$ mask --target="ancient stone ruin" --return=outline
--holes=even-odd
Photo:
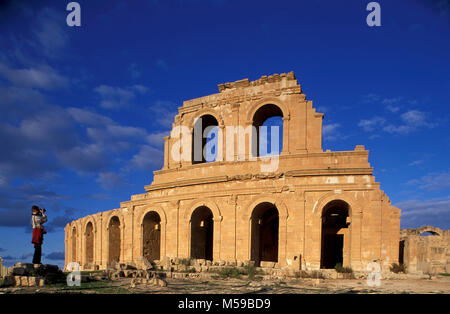
[[[424,226],[417,229],[409,229],[401,230],[400,239],[400,248],[399,261],[406,266],[408,271],[425,273],[434,275],[440,273],[450,273],[450,230],[442,230],[438,228],[430,226]]]
[[[228,265],[241,266],[252,261],[253,265],[278,269],[305,270],[333,269],[337,265],[363,271],[370,262],[377,261],[385,271],[394,263],[399,263],[400,235],[400,209],[394,207],[373,176],[373,170],[368,161],[369,152],[360,144],[352,150],[335,152],[322,149],[322,122],[324,115],[316,111],[311,100],[307,100],[293,72],[260,77],[257,81],[242,80],[218,85],[220,93],[185,101],[175,117],[170,135],[164,138],[164,163],[161,170],[154,171],[153,183],[145,187],[146,193],[131,196],[130,200],[121,203],[119,208],[87,216],[71,222],[65,226],[65,263],[78,262],[82,269],[106,269],[114,263],[140,263],[143,258],[162,267],[166,261],[189,259],[204,261],[197,268]],[[272,135],[271,144],[279,134],[281,150],[278,154],[264,154],[266,132]],[[407,238],[404,243],[405,254],[403,260],[412,270],[421,268],[420,263],[414,266],[409,260],[417,245]],[[278,119],[283,128],[274,135],[263,128],[269,119]],[[205,137],[209,130],[215,130],[215,143]],[[215,152],[214,160],[202,153],[209,149]]]
[[[17,286],[30,287],[43,286],[47,284],[62,282],[65,282],[66,277],[57,265],[43,264],[17,263],[14,266],[8,269],[8,273],[3,278],[3,286]]]

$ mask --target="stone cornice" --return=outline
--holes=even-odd
[[[247,174],[231,176],[219,176],[199,178],[174,181],[158,184],[153,184],[145,186],[147,192],[151,191],[195,185],[216,183],[232,181],[260,180],[267,179],[277,179],[284,176],[289,177],[315,176],[346,175],[372,175],[373,171],[373,168],[330,168],[326,169],[312,169],[292,170],[278,173],[262,174],[261,173],[255,174]]]

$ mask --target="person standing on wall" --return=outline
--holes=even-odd
[[[44,223],[47,222],[47,217],[45,213],[46,211],[45,209],[41,209],[37,206],[35,204],[32,208],[32,215],[31,222],[33,230],[32,242],[35,249],[32,262],[34,264],[41,264],[42,246],[43,240],[43,236],[46,232],[43,226]]]

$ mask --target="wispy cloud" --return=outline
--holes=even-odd
[[[126,186],[128,185],[122,175],[118,174],[114,172],[100,172],[98,176],[97,180],[100,184],[105,190],[109,190],[117,188]]]
[[[8,66],[6,64],[0,63],[0,75],[10,81],[14,86],[19,87],[39,88],[48,90],[49,89],[54,89],[60,87],[64,87],[68,85],[69,81],[68,79],[60,74],[54,69],[47,65],[41,65],[37,67],[23,68],[15,69]]]
[[[433,226],[444,228],[450,224],[450,196],[445,196],[447,197],[434,198],[426,200],[416,200],[416,199],[399,202],[393,205],[402,210],[401,217],[402,228],[416,228],[425,225],[435,225]]]
[[[131,106],[137,95],[142,95],[148,92],[149,89],[147,87],[140,85],[135,85],[127,87],[116,87],[105,85],[100,85],[93,90],[100,96],[100,106],[106,109],[117,109]]]
[[[341,126],[339,123],[332,123],[330,124],[325,124],[322,131],[323,133],[324,140],[329,141],[333,141],[344,138],[343,137],[339,130]]]
[[[421,128],[432,128],[438,125],[438,123],[429,121],[428,114],[422,111],[416,110],[410,110],[401,114],[399,118],[399,122],[395,123],[388,119],[380,116],[376,116],[372,118],[368,119],[363,119],[359,121],[358,126],[362,128],[365,132],[372,132],[376,131],[379,132],[383,131],[391,134],[404,135],[408,134],[417,130]]]
[[[433,172],[426,175],[418,179],[409,180],[406,184],[409,185],[413,185],[423,190],[430,191],[445,190],[450,188],[450,171],[445,171],[443,172]]]

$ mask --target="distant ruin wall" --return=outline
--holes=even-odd
[[[450,230],[442,230],[438,228],[430,226],[425,226],[415,229],[402,229],[400,235],[400,243],[399,262],[405,264],[408,272],[414,272],[434,274],[439,273],[450,273],[450,252],[449,248],[450,240]]]

